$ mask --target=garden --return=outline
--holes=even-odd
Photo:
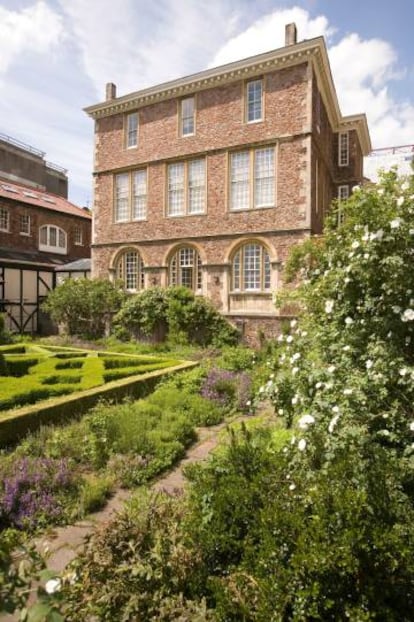
[[[286,325],[279,338],[259,352],[221,344],[194,369],[164,380],[146,399],[119,404],[99,405],[82,419],[65,426],[38,431],[2,456],[3,481],[10,481],[16,491],[14,467],[20,459],[55,460],[79,466],[81,476],[104,478],[115,472],[124,486],[146,483],[192,441],[196,425],[216,422],[231,412],[249,411],[266,402],[273,405],[275,419],[264,425],[231,427],[219,450],[205,462],[187,467],[188,489],[180,496],[156,494],[141,486],[114,521],[91,537],[83,553],[58,577],[52,594],[40,587],[38,601],[26,619],[69,620],[272,622],[331,620],[410,622],[414,605],[414,357],[414,177],[400,178],[391,170],[378,184],[355,189],[349,201],[340,203],[344,221],[337,225],[337,205],[327,219],[324,237],[310,240],[295,249],[285,269],[286,289],[275,296],[275,306],[296,305],[298,317]],[[23,602],[31,576],[38,576],[41,561],[33,554],[31,563],[19,572],[10,562],[11,543],[19,523],[3,509],[2,520],[8,536],[2,548],[3,592],[11,606]],[[159,306],[171,338],[179,344],[194,314],[177,323],[177,305],[169,300]],[[129,329],[141,331],[147,320],[134,311]],[[74,449],[73,438],[85,438],[82,448]],[[64,471],[50,478],[68,479]],[[77,511],[78,493],[71,511]]]

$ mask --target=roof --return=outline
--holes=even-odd
[[[76,260],[56,267],[55,270],[60,272],[73,271],[91,271],[91,258],[84,258],[82,259]]]
[[[367,122],[365,114],[358,114],[347,117],[343,117],[340,111],[326,47],[323,37],[317,37],[307,40],[210,69],[109,100],[84,108],[85,112],[93,118],[97,119],[115,114],[123,113],[162,101],[183,96],[211,88],[228,84],[237,80],[243,80],[284,68],[306,62],[311,62],[315,72],[317,81],[325,104],[331,125],[335,132],[347,129],[354,129],[358,132],[364,156],[372,150]]]
[[[19,264],[27,264],[34,268],[43,266],[52,268],[63,263],[65,259],[64,257],[38,251],[35,250],[29,251],[14,250],[9,248],[0,248],[0,262],[7,262]]]
[[[40,207],[48,210],[84,218],[90,220],[92,217],[89,211],[74,204],[62,197],[46,191],[35,190],[31,187],[0,179],[0,197],[10,199],[36,207]]]

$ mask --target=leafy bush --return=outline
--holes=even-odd
[[[49,293],[47,298],[43,305],[43,309],[48,312],[56,323],[64,325],[67,333],[93,339],[103,336],[109,329],[113,316],[120,308],[125,295],[117,286],[107,280],[99,279],[88,279],[68,279]]]
[[[73,473],[67,461],[42,458],[22,458],[5,465],[2,471],[2,482],[0,490],[0,523],[2,527],[16,527],[22,529],[32,529],[49,523],[51,518],[57,523],[65,511],[59,498],[62,491],[74,488],[74,478]]]
[[[8,376],[9,374],[7,363],[3,353],[1,351],[0,354],[0,376]]]
[[[114,319],[115,330],[120,329],[127,330],[132,337],[137,338],[146,337],[155,340],[164,340],[167,335],[170,341],[174,343],[194,343],[205,345],[213,343],[234,345],[238,341],[239,335],[238,331],[227,322],[208,300],[195,294],[187,288],[179,286],[165,288],[157,287],[145,290],[129,298]]]
[[[211,368],[208,372],[202,386],[201,393],[203,397],[212,401],[223,407],[227,410],[235,410],[243,412],[250,410],[251,396],[252,398],[251,390],[252,386],[250,375],[245,372],[235,372],[223,369],[215,368]]]
[[[92,512],[96,512],[104,506],[113,489],[114,484],[113,479],[106,476],[102,477],[89,477],[83,481],[80,490],[77,511],[78,516],[83,517]]]

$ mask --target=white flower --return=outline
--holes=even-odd
[[[45,590],[48,594],[52,594],[60,590],[61,588],[61,580],[58,578],[54,578],[56,579],[51,579],[46,582],[45,586]]]
[[[396,305],[392,306],[392,311],[397,314],[400,313],[401,309],[401,307]]]
[[[281,334],[279,335],[277,340],[280,342],[282,342],[284,340],[284,336],[285,335]]]
[[[403,196],[401,196],[397,199],[397,203],[398,207],[400,207],[404,204],[404,200],[405,200]]]
[[[407,373],[407,369],[405,368],[403,368],[399,370],[400,377],[401,376],[405,376]]]
[[[294,375],[299,372],[299,368],[296,366],[292,368],[292,374]]]
[[[351,325],[353,323],[353,319],[349,316],[345,318],[345,324],[347,325]]]
[[[286,339],[287,343],[291,343],[293,341],[293,337],[290,335],[288,335]]]
[[[401,219],[399,218],[394,218],[390,223],[391,229],[395,229],[399,228],[399,227],[401,223]]]
[[[347,388],[343,390],[343,394],[346,395],[350,395],[354,392],[353,391],[351,388]]]
[[[285,414],[284,413],[284,410],[281,408],[278,409],[278,414],[281,415]]]
[[[352,249],[357,249],[360,245],[358,241],[356,240],[354,241],[353,242],[351,246]]]
[[[414,421],[412,421],[409,426],[410,431],[414,431]]]
[[[409,189],[410,186],[408,182],[406,181],[401,184],[401,190],[405,191]]]
[[[322,382],[318,381],[315,386],[316,389],[318,389],[322,387]]]
[[[297,360],[301,357],[301,354],[298,352],[296,352],[296,354],[295,352],[291,358],[291,362],[293,362]]]
[[[293,319],[295,320],[291,320],[290,325],[293,329],[296,326],[297,322],[297,320]]]
[[[375,234],[375,236],[377,240],[381,240],[383,237],[384,233],[383,229],[379,229]]]
[[[293,483],[291,483],[289,486],[289,490],[293,491],[294,489],[295,491],[296,485]]]
[[[296,405],[298,402],[298,397],[296,394],[292,399],[291,401],[292,405]]]
[[[402,315],[401,318],[403,322],[412,321],[414,320],[414,310],[412,309],[406,309]]]
[[[330,373],[334,373],[335,369],[336,369],[334,365],[330,365],[327,370],[329,374]]]
[[[334,305],[334,301],[332,300],[327,300],[325,303],[325,311],[328,315],[329,314],[332,312]]]
[[[380,188],[377,190],[377,194],[381,196],[383,195],[385,191],[384,188]]]
[[[332,433],[338,421],[340,415],[338,414],[336,414],[331,420],[329,424],[328,429],[329,433]]]
[[[360,190],[361,189],[359,185],[356,185],[352,187],[352,191],[355,192]]]
[[[343,348],[343,351],[350,351],[351,347],[349,345],[345,345]]]
[[[309,425],[314,424],[315,420],[313,416],[309,414],[305,414],[299,419],[298,424],[299,428],[302,429],[307,429]]]
[[[368,370],[372,368],[373,364],[373,361],[369,359],[366,362],[366,367]]]
[[[262,385],[259,389],[259,393],[263,393],[265,389]]]
[[[305,439],[300,439],[298,443],[298,448],[300,451],[304,451],[306,447],[307,444]]]
[[[381,431],[380,429],[378,433],[384,436],[389,436],[390,434],[389,430],[386,429],[382,429]]]
[[[414,235],[414,229],[409,229],[409,233],[410,235]]]
[[[332,407],[332,412],[337,413],[339,413],[339,409],[340,410],[338,406],[336,406],[336,405]]]

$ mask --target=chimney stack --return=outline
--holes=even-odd
[[[290,23],[285,26],[285,46],[293,45],[297,43],[297,31],[296,24],[294,23]]]
[[[106,101],[108,101],[112,100],[116,98],[116,86],[115,84],[110,82],[106,84]]]

